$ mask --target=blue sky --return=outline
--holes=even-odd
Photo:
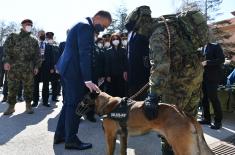
[[[57,41],[61,41],[65,40],[66,36],[66,30],[76,23],[81,19],[88,16],[93,16],[97,11],[102,10],[106,10],[112,13],[115,13],[115,11],[120,5],[124,4],[128,10],[128,13],[137,7],[141,5],[147,5],[151,7],[153,17],[157,17],[161,15],[166,14],[175,13],[176,7],[180,4],[180,0],[0,0],[1,7],[0,12],[0,20],[10,21],[14,21],[20,23],[23,19],[28,18],[32,19],[35,24],[46,31],[54,31],[55,35]],[[231,11],[235,11],[235,4],[234,0],[224,0],[221,6],[220,12],[223,12],[224,14],[215,20],[220,20],[233,17],[230,13]]]

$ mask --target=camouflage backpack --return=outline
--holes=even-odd
[[[170,70],[170,74],[174,74],[175,81],[185,83],[185,81],[190,81],[186,87],[188,87],[188,89],[192,89],[196,87],[201,83],[202,79],[203,67],[200,65],[203,60],[203,56],[201,51],[197,49],[205,45],[208,41],[208,27],[206,21],[203,16],[199,11],[188,11],[183,13],[167,15],[162,16],[156,19],[153,26],[153,32],[150,39],[150,46],[154,47],[157,40],[159,45],[163,48],[167,49],[167,53],[171,63]],[[152,60],[157,60],[154,56],[156,53],[156,51],[151,52],[152,56]],[[165,36],[165,40],[157,39],[156,38],[161,36],[161,35]],[[156,64],[162,62],[155,62]],[[151,60],[151,54],[150,58]]]

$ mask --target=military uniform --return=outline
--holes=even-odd
[[[31,36],[29,32],[24,32],[23,28],[19,34],[12,33],[7,39],[4,44],[4,63],[9,63],[11,67],[9,71],[8,72],[8,83],[9,91],[8,100],[9,108],[14,109],[14,106],[16,102],[16,95],[19,87],[20,81],[22,81],[24,88],[24,96],[26,103],[26,110],[30,108],[31,108],[32,95],[33,89],[33,73],[34,69],[40,68],[41,62],[39,50],[38,40]],[[11,114],[6,112],[3,114]],[[11,113],[13,112],[15,111],[11,111]]]
[[[196,50],[207,43],[208,35],[207,36],[208,28],[206,22],[201,13],[195,11],[173,15],[168,15],[155,19],[151,18],[151,9],[147,6],[140,6],[130,14],[127,19],[127,29],[134,30],[143,35],[150,37],[150,53],[151,73],[149,82],[150,84],[150,94],[156,94],[161,97],[161,102],[172,104],[175,104],[178,108],[183,110],[191,116],[196,116],[199,99],[200,86],[202,81],[203,68],[201,64],[202,58],[202,54]],[[164,139],[162,141],[162,149],[163,155],[174,154]]]

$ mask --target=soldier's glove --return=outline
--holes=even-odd
[[[144,112],[146,117],[150,120],[152,120],[156,118],[157,117],[158,109],[158,96],[155,94],[148,94],[148,95],[144,102]]]

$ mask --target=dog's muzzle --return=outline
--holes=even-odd
[[[76,110],[76,114],[79,116],[83,116],[84,115],[91,110],[91,107],[87,104],[83,102],[82,102],[80,103],[79,103]]]

